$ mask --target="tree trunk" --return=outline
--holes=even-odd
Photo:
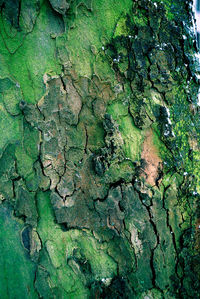
[[[199,82],[195,54],[197,50],[192,23],[192,1],[173,0],[137,0],[73,0],[32,0],[0,0],[1,9],[0,26],[0,127],[2,132],[0,142],[0,227],[0,298],[128,298],[132,299],[187,298],[199,298],[200,266],[200,214],[199,209],[200,187],[200,168],[199,135],[200,131],[198,94]]]

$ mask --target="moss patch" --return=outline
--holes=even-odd
[[[124,144],[123,145],[123,149],[127,158],[131,159],[133,161],[139,160],[140,158],[141,147],[143,140],[144,136],[142,131],[139,129],[135,127],[133,120],[131,116],[128,112],[128,107],[127,105],[122,103],[123,102],[115,102],[107,107],[107,112],[111,114],[113,118],[117,123],[119,125],[119,129],[121,133]]]

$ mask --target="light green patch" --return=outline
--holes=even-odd
[[[151,98],[150,103],[153,102],[153,104],[157,104],[158,105],[163,106],[163,102],[162,97],[160,93],[152,89],[150,91],[150,97],[151,95],[150,100]]]
[[[35,266],[31,261],[28,256],[28,254],[23,247],[21,241],[21,237],[20,233],[23,229],[23,225],[13,217],[12,213],[10,208],[3,204],[1,204],[0,207],[0,249],[1,253],[0,258],[0,297],[6,299],[38,298],[33,285],[34,280]]]
[[[38,197],[38,206],[40,219],[39,221],[37,230],[43,243],[53,266],[47,262],[45,257],[43,256],[44,261],[42,263],[46,266],[50,276],[51,284],[61,288],[61,293],[63,289],[63,295],[70,296],[66,298],[76,298],[80,296],[79,298],[88,298],[88,292],[85,279],[78,261],[74,256],[76,251],[79,250],[82,256],[85,260],[84,264],[90,265],[93,277],[98,280],[112,277],[117,273],[117,265],[107,253],[100,243],[94,238],[91,232],[84,230],[80,231],[80,230],[73,229],[65,232],[61,230],[60,226],[55,221],[50,202],[49,193],[45,193],[40,193]]]
[[[104,53],[101,53],[104,51],[100,50],[102,51],[97,54],[99,55],[96,55],[93,66],[94,73],[100,78],[103,80],[111,82],[114,82],[115,80],[115,75],[114,70],[110,67],[110,63],[108,59]]]
[[[153,131],[153,143],[158,150],[158,153],[161,159],[164,160],[165,160],[167,156],[169,159],[170,153],[163,142],[161,140],[159,137],[158,132],[157,126],[154,124],[152,125]]]
[[[67,264],[66,253],[66,245],[68,240],[69,242],[69,237],[67,237],[67,232],[63,232],[58,224],[56,224],[50,202],[49,192],[44,193],[40,192],[38,196],[38,206],[40,219],[38,225],[37,231],[42,241],[45,246],[41,255],[41,266],[46,268],[49,274],[50,286],[59,288],[62,294],[61,299],[62,297],[66,298],[70,293],[69,298],[76,298],[78,293],[83,298],[87,298],[87,290],[83,283],[80,279]],[[42,293],[42,288],[39,281],[37,283],[39,288],[38,291]],[[49,285],[48,281],[44,281],[45,284]]]
[[[144,138],[144,134],[143,133],[140,129],[136,128],[133,122],[132,118],[128,112],[128,107],[127,105],[122,103],[123,102],[115,102],[108,106],[107,111],[108,113],[112,115],[113,119],[116,121],[119,126],[120,133],[121,133],[124,144],[123,145],[123,149],[126,157],[132,160],[133,161],[139,160],[140,158],[141,146]]]
[[[93,276],[95,280],[100,280],[103,278],[111,278],[115,275],[117,274],[117,265],[112,258],[108,256],[106,252],[101,248],[101,244],[99,244],[95,238],[94,238],[90,232],[86,232],[78,230],[71,230],[67,237],[68,240],[66,249],[68,258],[72,256],[73,256],[73,250],[76,248],[80,248],[86,259],[86,263],[88,261],[91,266],[91,270],[94,276]]]
[[[100,1],[93,1],[92,12],[86,9],[86,6],[82,5],[77,6],[76,0],[72,5],[71,12],[76,10],[75,18],[67,16],[66,21],[66,26],[67,30],[66,35],[67,37],[66,46],[65,46],[69,54],[70,59],[77,73],[81,76],[87,76],[91,77],[94,71],[95,56],[95,52],[90,49],[95,47],[97,52],[102,51],[102,47],[111,39],[114,33],[117,24],[122,14],[124,15],[129,12],[132,6],[132,1],[128,0],[123,1],[119,4],[117,0],[106,1],[108,0],[104,0]],[[63,40],[63,37],[58,37],[56,41]],[[103,74],[97,70],[98,74],[103,77],[104,73]],[[83,5],[86,1],[82,1]],[[62,49],[65,47],[62,45]],[[106,74],[108,76],[107,71]]]
[[[23,100],[22,94],[18,84],[17,84],[8,78],[3,78],[5,79],[0,80],[0,100],[4,105],[7,111],[8,112],[12,115],[18,115],[20,112],[19,106],[19,102]]]
[[[133,17],[134,23],[137,24],[135,25],[139,27],[142,26],[147,26],[148,24],[148,18],[144,15],[142,11],[138,10],[137,12],[138,13],[134,15]]]
[[[17,168],[18,174],[24,178],[26,178],[32,173],[33,169],[33,161],[27,154],[21,144],[16,147],[15,155],[17,160]]]
[[[127,18],[125,17],[121,17],[117,23],[116,26],[114,34],[113,38],[114,37],[115,39],[115,37],[123,35],[123,36],[127,36],[128,34],[128,29],[126,23]]]
[[[45,2],[40,9],[40,13],[36,21],[36,23],[31,34],[26,34],[21,39],[18,39],[19,32],[6,39],[5,33],[2,29],[2,33],[0,36],[0,53],[5,57],[4,64],[8,66],[8,70],[2,66],[5,74],[10,76],[21,88],[25,101],[31,103],[35,103],[41,98],[45,91],[45,87],[43,81],[43,76],[45,72],[53,71],[60,74],[60,65],[56,62],[55,51],[55,40],[51,38],[50,34],[55,33],[59,33],[62,31],[62,27],[58,20],[52,12],[51,8]]]

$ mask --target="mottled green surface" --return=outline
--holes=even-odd
[[[0,246],[1,250],[0,261],[1,268],[0,275],[0,298],[10,299],[19,298],[23,295],[24,298],[37,298],[37,294],[34,288],[34,279],[36,267],[31,261],[28,253],[22,245],[21,240],[21,231],[24,225],[22,221],[17,220],[13,217],[13,213],[9,205],[1,205],[0,210],[0,224],[1,228],[0,233]]]
[[[194,57],[196,47],[193,34],[190,28],[192,24],[190,1],[162,1],[76,0],[72,1],[60,0],[8,1],[0,0],[1,13],[0,20],[0,128],[2,132],[0,140],[0,298],[67,298],[112,298],[149,299],[199,298],[199,287],[200,269],[199,250],[200,246],[199,225],[200,162],[199,139],[200,126],[197,99],[199,83],[195,73],[197,64]]]

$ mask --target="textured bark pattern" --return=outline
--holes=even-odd
[[[1,223],[0,244],[2,255],[0,259],[0,298],[151,298],[199,298],[200,264],[199,254],[200,246],[199,198],[200,191],[199,134],[200,130],[198,98],[199,83],[196,57],[196,44],[192,28],[192,1],[156,1],[141,0],[137,1],[93,0],[6,1],[2,0],[0,24],[0,126],[2,133],[0,144],[0,219]]]

